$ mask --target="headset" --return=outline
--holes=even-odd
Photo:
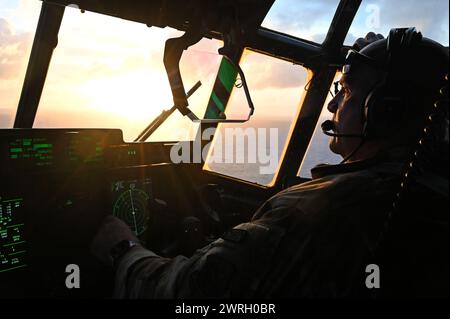
[[[364,100],[362,112],[362,118],[363,130],[361,134],[357,134],[335,133],[335,122],[328,120],[322,123],[321,127],[324,134],[332,137],[353,138],[359,138],[361,143],[347,156],[342,160],[341,164],[346,162],[358,152],[367,140],[383,137],[390,133],[397,123],[401,122],[403,116],[407,106],[406,90],[402,89],[399,82],[400,73],[405,69],[401,67],[401,62],[400,58],[409,50],[418,43],[422,41],[422,34],[413,27],[407,28],[397,28],[391,29],[386,43],[387,59],[385,63],[372,58],[354,50],[349,50],[344,64],[342,68],[342,74],[347,74],[351,71],[354,60],[358,60],[377,69],[384,70],[385,74],[384,79],[381,81],[369,92]]]
[[[351,49],[348,53],[346,59],[346,63],[342,69],[342,74],[349,73],[352,67],[351,62],[354,60],[358,60],[377,69],[384,69],[386,74],[383,80],[379,82],[367,95],[364,101],[362,115],[363,130],[362,134],[331,133],[335,127],[334,122],[329,120],[323,122],[321,127],[324,134],[334,137],[355,138],[360,138],[364,140],[385,136],[387,132],[390,132],[401,119],[406,109],[406,104],[405,92],[398,92],[399,85],[397,84],[399,74],[402,70],[400,66],[400,58],[412,47],[422,40],[422,34],[416,31],[416,27],[400,28],[391,29],[387,41],[387,62],[381,62]]]
[[[401,121],[407,106],[407,100],[404,89],[400,89],[402,84],[398,83],[399,73],[403,70],[401,66],[401,58],[406,52],[419,43],[422,39],[422,34],[416,31],[416,27],[402,28],[391,29],[387,41],[387,51],[388,57],[386,65],[386,76],[375,88],[370,91],[365,100],[364,107],[364,127],[363,134],[369,139],[384,136],[394,128],[397,123]]]

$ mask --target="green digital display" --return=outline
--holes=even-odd
[[[90,135],[86,135],[84,136],[78,136],[70,141],[68,147],[69,157],[70,161],[82,163],[86,163],[99,162],[103,161],[104,157],[104,148],[102,142],[94,140]]]
[[[26,267],[26,242],[23,235],[24,231],[24,224],[18,217],[23,204],[23,198],[9,199],[2,199],[0,196],[0,274],[9,271],[21,268]]]
[[[19,166],[23,165],[28,168],[45,167],[51,167],[55,166],[67,168],[74,167],[78,165],[102,163],[104,160],[104,149],[105,139],[96,135],[75,133],[73,134],[67,134],[60,137],[51,136],[47,137],[35,137],[15,138],[9,141],[8,150],[8,155],[11,162]]]
[[[9,143],[9,156],[11,160],[33,160],[37,166],[51,166],[53,161],[53,144],[48,142],[46,138],[19,138],[14,140]]]
[[[150,201],[152,197],[152,180],[148,178],[142,179],[116,181],[112,183],[113,203],[113,215],[117,217],[129,225],[131,230],[135,233],[136,236],[141,236],[147,229],[150,217]]]

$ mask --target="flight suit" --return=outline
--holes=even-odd
[[[405,162],[402,152],[390,152],[369,160],[340,165],[315,167],[311,181],[285,189],[264,203],[254,215],[250,222],[239,225],[225,233],[220,239],[197,251],[189,258],[180,256],[170,259],[161,257],[139,246],[135,247],[120,260],[116,273],[115,298],[227,298],[231,297],[260,298],[278,297],[283,298],[313,298],[374,297],[374,290],[366,287],[366,267],[375,261],[377,243],[387,219],[387,214],[400,184],[399,177]],[[442,191],[448,202],[448,181]],[[443,232],[448,237],[448,220]],[[445,248],[448,267],[448,239]],[[383,286],[383,267],[380,265],[381,281]],[[448,275],[448,268],[442,272]],[[389,278],[400,278],[396,275]]]

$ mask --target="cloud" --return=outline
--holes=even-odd
[[[11,24],[9,20],[0,17],[0,97],[1,101],[0,118],[0,127],[11,127],[13,123],[13,119],[19,98],[29,54],[31,47],[33,36],[31,32],[17,32]]]
[[[10,26],[8,22],[5,19],[1,18],[0,19],[0,39],[4,39],[4,38],[12,35],[12,31]]]
[[[421,1],[415,0],[373,0],[369,2],[363,1],[346,39],[345,44],[352,44],[358,37],[364,37],[367,32],[372,31],[383,34],[386,38],[390,29],[394,27],[416,26],[426,36],[447,45],[449,41],[449,5],[448,1],[438,0]],[[324,40],[337,7],[337,0],[319,0],[306,2],[301,2],[297,0],[276,1],[264,22],[264,26],[270,28],[319,43]],[[369,6],[378,8],[380,13],[379,19],[380,27],[373,27],[367,24],[371,11]]]
[[[398,27],[415,26],[426,36],[441,42],[446,42],[448,46],[448,39],[449,33],[448,29],[449,17],[449,5],[448,1],[436,0],[420,1],[406,0],[402,0],[400,4],[395,1],[381,1],[380,15],[381,23],[390,27]]]
[[[346,40],[346,44],[352,44],[355,38],[364,37],[367,32],[371,31],[382,34],[387,37],[391,28],[400,27],[409,27],[414,26],[426,36],[445,45],[448,45],[449,39],[449,33],[448,29],[449,23],[449,4],[447,1],[437,0],[421,1],[413,0],[400,0],[396,1],[378,0],[366,5],[362,5],[353,23]],[[379,25],[368,25],[370,14],[369,5],[378,10],[379,14]]]
[[[322,20],[324,19],[329,20],[330,14],[332,18],[337,7],[337,2],[334,0],[324,0],[305,2],[299,5],[298,0],[288,0],[283,2],[283,9],[275,12],[274,18],[274,22],[278,23],[288,29],[308,29],[315,20]]]
[[[294,65],[288,62],[256,53],[252,52],[243,57],[242,68],[246,77],[249,86],[251,90],[255,90],[271,88],[277,88],[281,89],[290,88],[300,88],[305,85],[307,76],[306,69],[300,66]]]
[[[6,19],[0,18],[0,79],[11,79],[17,77],[18,71],[22,68],[27,59],[27,55],[31,46],[32,40],[32,32],[22,33],[15,33],[8,21]]]
[[[12,127],[13,123],[13,117],[14,115],[11,109],[4,108],[0,108],[0,128],[11,127]]]
[[[314,41],[320,43],[324,40],[325,36],[338,5],[338,2],[334,0],[320,0],[310,1],[287,0],[275,2],[263,24],[266,27],[302,38],[312,40],[314,35],[316,35]],[[318,35],[323,35],[319,39]]]

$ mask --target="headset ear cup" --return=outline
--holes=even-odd
[[[391,54],[398,52],[403,43],[404,37],[405,29],[393,28],[392,30],[391,28],[387,41],[387,51]]]
[[[365,116],[365,122],[364,133],[366,137],[371,138],[384,137],[392,133],[396,126],[398,124],[402,121],[402,117],[404,113],[404,106],[401,98],[393,97],[393,93],[388,90],[386,86],[382,85],[372,90],[367,97],[365,103],[365,108],[364,112]]]
[[[413,27],[411,28],[391,28],[387,41],[388,63],[389,71],[384,80],[367,95],[364,106],[364,135],[368,138],[384,137],[393,132],[394,128],[402,119],[405,109],[405,101],[403,97],[399,96],[399,92],[393,91],[393,76],[395,64],[399,61],[396,58],[411,47],[417,41],[421,42],[422,34]]]
[[[378,121],[379,116],[377,113],[379,109],[379,102],[380,95],[379,90],[380,92],[380,86],[371,91],[367,97],[365,102],[364,113],[365,120],[364,125],[364,135],[368,138],[372,138],[378,136],[379,134],[377,127],[379,122]]]

